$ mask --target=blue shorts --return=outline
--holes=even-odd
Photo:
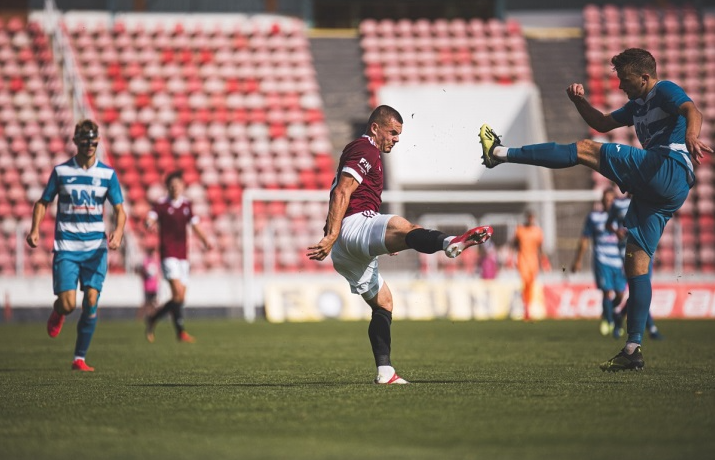
[[[87,253],[82,253],[62,251],[54,253],[53,262],[53,289],[55,296],[64,291],[76,290],[79,281],[81,291],[89,287],[101,292],[106,275],[108,266],[107,250],[103,249]]]
[[[594,263],[594,273],[597,286],[599,290],[606,291],[612,291],[620,293],[625,291],[627,283],[626,275],[622,267],[615,267],[599,263]]]
[[[667,222],[686,200],[691,186],[685,166],[668,156],[669,149],[644,150],[622,144],[606,143],[601,146],[600,173],[617,184],[621,190],[632,194],[632,201],[626,215],[624,224],[629,232],[629,241],[640,247],[652,258]]]

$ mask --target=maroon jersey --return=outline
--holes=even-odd
[[[172,203],[169,197],[165,197],[154,205],[152,210],[149,214],[149,218],[155,219],[159,227],[160,244],[159,249],[161,258],[175,258],[183,260],[187,260],[188,246],[188,225],[198,222],[198,217],[193,215],[191,203],[184,198],[180,198]]]
[[[339,163],[336,177],[331,188],[331,195],[341,174],[346,173],[351,175],[359,182],[359,186],[352,194],[344,217],[365,211],[378,212],[382,201],[381,196],[383,189],[383,174],[381,153],[378,148],[374,146],[368,137],[364,136],[348,144],[343,151]]]

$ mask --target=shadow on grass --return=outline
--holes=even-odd
[[[357,382],[306,382],[284,383],[258,382],[236,383],[159,383],[131,384],[127,386],[136,387],[179,388],[184,387],[188,388],[195,387],[281,387],[289,388],[312,386],[337,387],[344,386],[359,386],[366,385],[378,387],[386,385],[376,385],[369,381],[361,381]],[[392,386],[408,386],[417,384],[434,385],[462,385],[466,384],[479,385],[514,385],[533,384],[535,380],[529,379],[523,380],[411,380],[409,385],[389,385]],[[612,385],[624,385],[629,382],[623,381],[610,381],[604,380],[598,382],[599,384]],[[584,385],[590,385],[594,382],[583,382]],[[578,382],[571,382],[572,386]]]
[[[272,383],[266,382],[264,383],[208,383],[200,384],[188,383],[184,384],[180,383],[164,383],[142,384],[130,384],[129,387],[140,387],[173,388],[210,387],[214,387],[218,388],[223,387],[284,387],[288,388],[293,387],[316,386],[330,386],[334,387],[343,386],[353,386],[362,384],[365,382],[313,382],[291,383]]]

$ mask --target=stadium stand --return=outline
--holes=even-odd
[[[234,21],[232,26],[186,21],[146,21],[128,16],[108,27],[107,21],[77,20],[67,27],[94,108],[105,130],[111,162],[117,169],[131,207],[131,224],[144,244],[154,241],[143,232],[142,224],[151,202],[162,195],[161,179],[169,170],[183,169],[188,186],[187,195],[193,201],[196,213],[204,217],[207,231],[216,237],[217,247],[211,252],[191,251],[192,271],[238,271],[241,267],[241,229],[240,216],[242,192],[248,188],[281,189],[326,189],[334,174],[334,163],[304,24],[297,19],[257,16]],[[256,271],[323,270],[329,268],[306,259],[301,252],[321,232],[310,223],[322,221],[324,210],[296,204],[289,210],[280,202],[254,205],[257,235],[270,231],[274,238],[256,238]]]
[[[144,232],[142,224],[151,203],[163,194],[162,181],[166,173],[179,168],[185,172],[188,194],[218,245],[212,252],[191,251],[193,272],[241,270],[241,201],[243,190],[251,187],[283,190],[328,188],[335,167],[305,27],[301,20],[265,15],[239,16],[229,26],[185,20],[137,20],[129,15],[111,24],[106,15],[75,15],[63,25],[88,94],[89,102],[101,127],[105,146],[105,160],[115,167],[125,190],[131,226],[140,248],[156,243],[155,237]],[[70,141],[74,119],[46,34],[37,23],[14,18],[0,24],[0,112],[2,136],[0,140],[0,248],[0,274],[14,274],[18,266],[27,274],[51,273],[52,215],[42,223],[44,251],[30,251],[24,246],[25,226],[52,166],[75,153]],[[331,267],[305,259],[303,251],[321,231],[325,209],[313,204],[271,202],[254,204],[257,236],[271,231],[271,238],[256,238],[256,271],[321,271]],[[110,258],[110,270],[123,271],[126,265],[120,252]]]
[[[523,81],[532,81],[532,73],[524,36],[518,22],[511,21],[471,19],[401,20],[396,21],[388,19],[379,20],[365,19],[359,25],[365,70],[372,103],[375,107],[375,94],[382,85],[389,84],[414,85],[436,83],[500,83],[507,84]]]
[[[701,14],[692,6],[661,8],[651,6],[639,7],[602,6],[590,5],[583,10],[589,96],[594,104],[608,113],[626,103],[626,95],[618,89],[619,82],[611,68],[610,58],[627,47],[643,47],[650,50],[657,59],[659,78],[671,80],[682,86],[696,101],[704,116],[701,136],[712,145],[715,117],[715,16]],[[713,248],[713,219],[714,204],[712,159],[706,156],[702,165],[696,167],[697,182],[684,206],[679,210],[674,221],[679,228],[677,238],[673,238],[673,224],[668,226],[655,258],[655,269],[671,271],[676,267],[676,259],[680,258],[684,272],[699,270],[708,274],[715,271]],[[608,141],[639,145],[633,128],[621,128],[606,135]],[[594,172],[593,179],[599,189],[608,185],[603,177]],[[598,137],[604,136],[594,131],[591,135]],[[677,245],[682,241],[682,251]]]
[[[102,126],[108,161],[115,166],[126,189],[132,227],[142,247],[154,241],[141,224],[152,202],[164,192],[160,181],[168,171],[181,167],[189,185],[187,192],[219,245],[213,252],[191,251],[194,271],[241,271],[241,200],[244,189],[255,187],[284,190],[327,188],[334,173],[334,160],[305,26],[301,20],[272,16],[243,16],[231,26],[183,20],[138,20],[140,16],[122,15],[113,24],[104,17],[78,16],[64,23],[95,114]],[[0,24],[0,111],[1,123],[0,166],[3,182],[0,188],[0,273],[12,273],[19,264],[28,273],[49,273],[50,252],[23,249],[18,262],[18,225],[27,219],[52,165],[75,151],[68,141],[74,121],[48,41],[38,24],[14,18]],[[384,84],[416,85],[435,83],[510,83],[533,80],[526,41],[519,22],[475,19],[397,20],[362,20],[359,30],[367,88],[373,107],[377,90]],[[583,11],[589,94],[595,104],[609,111],[625,102],[607,60],[625,46],[649,46],[660,62],[660,76],[677,82],[696,98],[706,118],[703,134],[712,140],[711,124],[715,121],[715,16],[702,16],[692,7],[639,8],[589,5]],[[256,203],[256,271],[329,271],[329,265],[307,261],[302,252],[321,231],[325,211],[320,203]],[[683,267],[715,272],[712,219],[714,204],[712,163],[708,160],[697,171],[699,182],[677,217],[678,231],[669,228],[657,256],[657,269],[673,270],[680,260]],[[474,273],[478,258],[466,257],[440,264],[443,271]],[[609,134],[608,140],[637,144],[633,130],[622,129]],[[51,216],[43,223],[43,243],[49,248],[53,223]],[[115,256],[114,270],[123,270],[124,263]],[[604,186],[599,175],[592,176],[598,188]]]
[[[47,273],[51,271],[51,264],[54,224],[54,207],[41,226],[43,250],[31,251],[27,249],[24,240],[32,212],[32,203],[40,197],[42,186],[49,176],[52,166],[66,158],[73,150],[73,146],[66,143],[72,134],[73,120],[67,100],[64,96],[61,79],[54,62],[48,40],[38,24],[25,21],[17,16],[0,22],[0,134],[0,169],[2,180],[0,184],[0,264],[0,273],[6,275],[15,274],[19,268],[22,274]]]

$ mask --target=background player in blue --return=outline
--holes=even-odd
[[[603,336],[609,336],[615,329],[614,309],[621,304],[626,286],[626,278],[618,245],[618,237],[606,227],[608,212],[614,199],[614,191],[608,189],[603,192],[600,209],[591,211],[586,218],[579,243],[571,269],[573,273],[581,270],[582,260],[590,241],[592,246],[593,262],[593,271],[597,287],[602,293],[602,318],[600,326],[600,331]]]
[[[627,305],[627,344],[616,356],[600,365],[602,371],[639,370],[645,366],[640,346],[652,297],[652,287],[649,272],[650,262],[667,222],[682,205],[695,181],[692,160],[699,164],[706,152],[712,153],[712,149],[699,139],[702,121],[702,115],[693,102],[678,85],[670,81],[658,80],[655,59],[647,50],[631,48],[613,57],[611,62],[620,82],[619,87],[629,99],[625,106],[611,113],[605,114],[588,103],[582,84],[574,83],[567,88],[567,95],[590,127],[600,132],[607,132],[623,126],[633,125],[643,149],[614,143],[599,143],[587,138],[571,144],[544,143],[514,148],[503,147],[498,136],[486,123],[480,129],[483,162],[489,169],[505,162],[528,164],[554,169],[565,168],[581,164],[589,167],[616,183],[622,191],[631,192],[633,199],[625,219],[625,226],[629,229],[625,264],[630,296]]]
[[[619,247],[621,258],[625,260],[627,235],[628,231],[624,224],[626,214],[631,202],[631,197],[626,194],[620,196],[616,196],[608,212],[608,219],[606,222],[606,228],[610,231],[616,234],[619,240]],[[626,314],[625,306],[623,309],[614,311],[614,319],[615,325],[613,331],[614,338],[620,338],[623,334],[622,322]],[[656,326],[651,314],[649,312],[646,322],[646,328],[651,339],[660,340],[664,338]],[[649,275],[652,277],[653,262],[651,258],[649,269]]]
[[[93,367],[86,365],[85,358],[96,326],[98,301],[107,270],[107,249],[117,249],[121,245],[126,218],[121,190],[115,171],[97,160],[96,153],[99,140],[97,124],[85,118],[76,125],[73,140],[77,148],[77,154],[67,162],[54,167],[42,196],[34,205],[31,230],[26,239],[29,246],[36,249],[39,241],[39,226],[46,213],[47,207],[58,195],[57,212],[54,238],[53,277],[53,291],[57,296],[47,326],[49,337],[56,337],[60,332],[66,316],[75,310],[77,283],[83,292],[82,313],[77,325],[77,337],[72,370],[93,371]],[[106,237],[104,219],[104,203],[107,199],[113,207],[116,221],[114,231]]]

